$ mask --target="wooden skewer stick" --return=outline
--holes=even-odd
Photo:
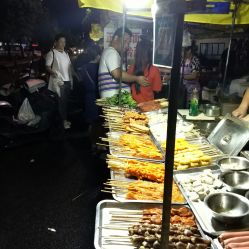
[[[105,147],[109,147],[111,145],[99,143],[96,143],[96,145],[105,146]]]
[[[101,192],[113,194],[118,194],[114,191],[111,191],[101,190]]]
[[[143,214],[143,211],[141,210],[135,210],[137,211],[129,210],[124,210],[120,211],[110,211],[110,214],[122,214],[127,213],[132,214],[130,213],[135,214]]]
[[[120,190],[127,189],[129,186],[129,184],[125,185],[113,184],[109,184],[111,185],[107,185],[104,187],[112,187],[116,189],[122,189]]]
[[[123,244],[119,245],[120,248],[125,247],[126,247],[126,249],[127,249],[127,245],[128,244],[121,245]],[[102,246],[102,248],[100,249],[109,249],[109,247],[108,247]],[[131,249],[136,249],[136,248],[130,245],[128,245],[130,248]],[[110,244],[106,244],[106,245],[107,246],[107,245],[110,246]],[[105,244],[101,244],[104,245],[105,245]]]
[[[120,238],[116,237],[111,237],[109,238],[105,237],[107,238],[103,238],[103,243],[108,243],[115,244],[120,243],[128,245],[126,246],[132,245],[132,243],[131,238],[121,237]]]
[[[114,182],[110,183],[108,182],[103,185],[105,185],[115,187],[121,187],[119,188],[123,187],[122,188],[129,186],[128,180],[126,183],[122,183],[116,182],[117,183]]]
[[[129,183],[128,179],[126,180],[120,180],[112,179],[108,179],[106,183],[109,184],[113,184],[117,183],[120,184],[127,185],[127,183]]]
[[[135,215],[131,214],[127,215],[115,215],[117,214],[114,215],[113,213],[112,218],[127,218],[125,217],[132,218],[143,218],[143,216],[141,215]]]
[[[130,239],[130,236],[128,236],[122,235],[124,236],[120,235],[110,235],[106,236],[101,237],[106,240],[110,239],[114,239],[112,238],[117,239]]]
[[[111,225],[107,225],[105,226],[100,226],[97,228],[102,229],[106,229],[110,230],[108,229],[113,230],[122,230],[127,231],[127,230],[129,226],[128,224],[126,227],[122,226],[123,227]]]
[[[117,238],[113,237],[115,238],[104,238],[103,241],[105,243],[117,244],[121,243],[123,244],[125,243],[127,245],[132,245],[131,239],[129,238],[124,238],[126,237],[122,238]]]
[[[135,219],[129,218],[125,218],[127,217],[121,218],[122,217],[118,218],[113,218],[110,220],[115,221],[125,221],[136,222],[140,222],[141,220],[142,219],[137,219],[133,218]]]
[[[113,243],[115,242],[112,242],[108,243],[102,243],[102,245],[107,246],[108,244],[108,246],[112,245],[119,246],[127,246],[132,245],[130,242],[130,244],[126,242],[117,242]],[[135,248],[134,246],[133,248]]]
[[[109,182],[103,183],[103,185],[115,187],[124,187],[128,185],[129,185],[127,180],[126,184],[122,183],[121,184],[112,182]]]
[[[127,192],[127,190],[121,189],[114,187],[105,187],[104,190],[105,190],[109,191],[107,190],[111,191],[113,190],[113,191],[117,192],[117,191],[121,193],[123,192]]]

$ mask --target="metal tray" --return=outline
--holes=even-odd
[[[205,166],[193,167],[183,170],[174,170],[175,173],[185,173],[200,172],[206,169],[210,169],[214,170],[219,169],[216,162],[217,162],[217,160],[223,157],[224,157],[224,153],[214,146],[208,142],[208,140],[204,137],[200,137],[197,139],[189,141],[190,140],[186,139],[189,143],[196,145],[210,145],[210,147],[213,147],[217,152],[217,157],[212,159],[212,160],[209,165]]]
[[[239,154],[239,153],[243,148],[245,146],[249,139],[249,127],[248,122],[245,122],[236,118],[230,117],[232,116],[228,114],[221,120],[211,133],[208,138],[209,142],[214,145],[222,151],[223,151],[223,153],[231,156],[235,156]]]
[[[119,244],[119,245],[115,244],[111,245],[104,245],[104,241],[103,237],[112,236],[128,236],[128,229],[119,230],[117,229],[105,229],[102,227],[110,225],[111,221],[111,217],[110,213],[113,211],[120,211],[118,212],[127,211],[134,211],[141,210],[149,208],[157,208],[163,205],[159,204],[139,203],[140,202],[134,203],[120,203],[115,201],[105,200],[98,203],[96,210],[95,231],[94,240],[94,244],[96,249],[115,249],[119,248],[126,249],[134,249],[134,246],[130,245],[123,245]],[[116,225],[118,229],[124,227],[124,222],[120,223],[112,223],[112,225]],[[199,227],[200,232],[203,237],[208,238],[201,230],[197,223],[198,229]],[[172,205],[172,207],[180,207],[184,205]],[[127,222],[125,223],[132,226],[135,222],[131,223]],[[212,243],[212,249],[217,249]]]
[[[141,112],[141,111],[139,112],[146,114],[144,115],[149,116],[151,114],[168,114],[168,107],[167,107],[165,108],[164,108],[152,111],[146,112]]]
[[[213,242],[213,243],[216,247],[218,249],[223,249],[223,247],[220,243],[218,239],[214,239]]]
[[[167,116],[168,112],[168,109],[165,109],[157,111],[146,112],[144,113],[147,117],[149,120],[149,124],[153,126],[155,124],[162,123],[165,121],[155,122],[150,122],[152,121],[151,119],[151,115],[164,114],[164,115],[166,114]],[[177,120],[183,120],[183,118],[178,112],[177,115]],[[166,120],[167,122],[167,119]]]
[[[213,219],[212,214],[208,208],[205,205],[203,201],[194,202],[189,199],[187,194],[186,192],[180,183],[182,179],[186,178],[186,173],[188,177],[194,176],[198,177],[198,176],[202,171],[202,169],[193,169],[192,172],[175,172],[174,175],[174,179],[177,184],[182,192],[183,195],[187,201],[200,225],[203,231],[213,237],[218,237],[221,233],[230,231],[243,230],[248,230],[249,228],[249,215],[244,218],[240,223],[240,224],[229,225],[223,224]],[[220,170],[216,170],[212,173],[217,174],[221,171]]]
[[[216,170],[217,170],[220,168],[216,165],[218,164],[211,164],[211,165],[199,167],[192,167],[188,169],[184,170],[174,170],[174,175],[176,176],[177,174],[177,176],[181,174],[187,174],[198,173],[198,172],[200,173],[207,169]]]
[[[242,156],[249,160],[249,151],[247,150],[243,151],[241,151],[240,154],[240,156]]]
[[[115,144],[114,146],[111,142],[109,145],[110,153],[111,154],[114,156],[121,158],[133,159],[146,161],[155,162],[164,162],[164,159],[161,160],[145,158],[141,158],[135,157],[126,153],[122,154],[120,153],[120,149],[119,151],[115,150]],[[122,134],[126,134],[123,132],[110,132],[107,134],[109,138],[119,139],[119,138]],[[156,144],[153,138],[153,137],[150,136],[150,134],[149,134],[150,138],[157,148],[158,149],[159,149]],[[163,158],[164,158],[164,154],[162,154]]]
[[[150,200],[128,200],[125,198],[125,194],[116,190],[115,193],[112,194],[113,197],[116,201],[121,202],[138,203],[162,203],[162,201]],[[114,180],[118,180],[123,181],[132,182],[136,181],[134,179],[130,179],[126,177],[125,176],[122,172],[116,172],[112,170],[110,170],[111,179]],[[172,203],[175,204],[180,204],[184,205],[187,204],[186,199],[185,202],[181,203]]]
[[[203,145],[208,145],[216,151],[217,151],[217,154],[221,156],[224,156],[225,155],[222,150],[221,150],[214,145],[209,142],[204,136],[199,136],[194,139],[190,139],[187,137],[185,138],[187,142],[191,143],[190,144],[202,146]]]

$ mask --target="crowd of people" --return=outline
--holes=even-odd
[[[130,42],[132,37],[132,32],[127,28],[125,28],[124,42],[122,45],[122,28],[117,28],[108,47],[104,49],[97,44],[93,42],[87,46],[82,54],[72,61],[69,55],[66,51],[66,39],[64,35],[57,35],[55,39],[53,49],[46,55],[46,68],[49,75],[49,89],[57,94],[59,99],[59,112],[65,129],[71,128],[68,119],[68,100],[70,92],[73,87],[73,78],[77,80],[82,86],[83,91],[84,119],[91,127],[98,118],[98,109],[95,103],[96,99],[110,97],[118,93],[121,85],[121,89],[130,92],[135,101],[138,103],[149,101],[154,99],[156,94],[160,92],[163,87],[161,73],[166,71],[152,65],[152,42],[146,38],[141,36],[137,44],[135,56],[133,64],[128,66],[126,63],[121,63],[121,51],[123,45],[124,53],[128,51]],[[193,51],[193,47],[190,42],[187,46],[183,46],[181,71],[182,73],[182,92],[184,92],[185,107],[189,101],[192,93],[195,88],[199,92],[201,88],[199,80],[200,76],[200,61]],[[224,51],[221,59],[220,70],[224,75],[224,64],[227,51]],[[231,57],[235,56],[235,50],[237,42],[233,40],[231,48]],[[232,57],[228,69],[228,78],[232,77],[230,67],[235,68],[232,66],[235,60]],[[166,80],[170,79],[170,71],[167,71],[167,75],[163,78]],[[235,113],[235,116],[240,116]]]
[[[56,36],[53,47],[46,56],[46,68],[49,75],[49,89],[58,95],[59,103],[59,111],[65,129],[71,128],[68,119],[68,98],[73,85],[73,77],[83,86],[83,93],[84,115],[85,121],[91,125],[98,119],[98,109],[95,103],[96,98],[100,98],[111,97],[119,92],[120,81],[122,76],[121,89],[131,93],[133,97],[138,103],[153,100],[155,93],[160,92],[162,87],[162,82],[160,72],[158,68],[152,65],[152,43],[147,39],[140,39],[137,45],[134,64],[129,66],[124,64],[121,69],[122,32],[122,28],[118,28],[114,34],[109,47],[103,50],[97,44],[92,43],[87,46],[84,52],[73,61],[70,60],[70,57],[66,51],[66,39],[64,35],[60,34]],[[132,32],[126,27],[124,41],[124,52],[128,51],[132,35]]]

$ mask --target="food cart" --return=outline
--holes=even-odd
[[[110,169],[110,179],[104,185],[103,191],[111,194],[116,201],[103,201],[98,204],[96,215],[95,248],[137,248],[141,249],[154,248],[223,248],[248,247],[249,225],[249,201],[247,192],[249,188],[249,162],[246,158],[236,157],[240,151],[249,139],[249,132],[247,124],[228,115],[221,120],[208,138],[203,137],[191,122],[187,122],[177,111],[177,101],[180,76],[180,67],[184,14],[186,10],[184,2],[180,1],[167,8],[174,10],[176,29],[174,43],[174,52],[172,56],[172,76],[170,84],[174,85],[174,89],[170,90],[169,101],[164,99],[156,100],[134,108],[125,103],[121,107],[120,94],[116,96],[119,100],[116,107],[109,99],[103,99],[96,101],[102,108],[105,119],[105,125],[109,130],[107,137],[102,139],[109,148],[110,153],[107,158],[107,164]],[[104,1],[81,1],[87,3],[82,7],[96,7],[99,3],[99,8],[104,8]],[[122,5],[117,1],[113,2],[109,0],[107,4],[114,3],[110,10],[122,11]],[[122,17],[125,23],[126,10],[132,11],[126,7]],[[142,6],[143,11],[149,6]],[[139,12],[137,5],[134,11]],[[148,107],[144,113],[144,106]],[[160,8],[165,7],[163,2]],[[192,18],[196,15],[191,14]]]

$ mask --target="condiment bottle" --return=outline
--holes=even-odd
[[[197,89],[198,88],[194,88],[191,96],[189,108],[189,115],[192,116],[197,116],[199,113],[199,93]]]

